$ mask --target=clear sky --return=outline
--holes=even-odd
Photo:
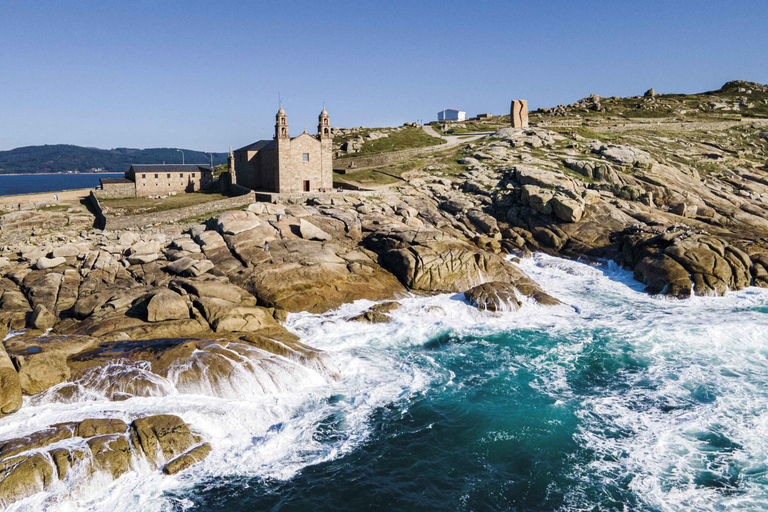
[[[592,93],[603,95],[637,95],[652,87],[659,93],[715,90],[728,80],[739,79],[768,83],[768,0],[560,1],[274,1],[42,0],[0,1],[0,150],[29,145],[65,143],[97,147],[174,147],[221,151],[271,136],[280,92],[293,135],[314,130],[324,101],[334,126],[392,126],[419,119],[434,120],[439,109],[458,108],[472,115],[483,112],[508,113],[510,99],[528,98],[530,109],[572,102]]]

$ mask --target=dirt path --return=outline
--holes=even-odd
[[[56,204],[54,194],[58,194],[59,198],[59,202],[66,201],[79,201],[89,195],[94,188],[79,188],[72,190],[64,190],[57,192],[41,192],[34,194],[21,194],[14,196],[0,196],[0,204],[17,204],[21,203],[22,206],[32,204],[47,203]]]
[[[0,208],[7,209],[11,206],[18,206],[20,203],[22,209],[37,208],[46,205],[71,202],[79,203],[82,199],[87,197],[94,188],[88,188],[84,189],[76,189],[63,191],[26,194],[7,196],[0,196]],[[55,200],[54,194],[58,194],[58,201]]]
[[[446,140],[447,144],[441,147],[451,147],[463,143],[470,142],[484,136],[490,135],[495,132],[489,132],[471,133],[455,135],[455,136],[442,135],[434,130],[430,125],[423,125],[422,128],[428,135]]]

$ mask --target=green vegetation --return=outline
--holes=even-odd
[[[391,152],[423,147],[433,146],[446,143],[446,141],[442,139],[428,135],[421,127],[414,127],[408,126],[400,128],[398,131],[389,132],[388,136],[373,140],[367,140],[363,143],[360,151],[351,155],[352,157]],[[365,137],[368,133],[379,131],[375,129],[368,129],[349,136],[335,138],[334,141],[344,142],[362,135]]]
[[[182,154],[175,148],[132,149],[128,148],[102,149],[82,147],[71,145],[46,145],[22,147],[7,151],[0,151],[0,174],[15,173],[51,173],[77,171],[84,172],[100,169],[104,172],[126,172],[132,164],[182,163]],[[210,154],[184,149],[185,163],[210,164]],[[214,165],[225,163],[227,159],[227,153],[213,153]]]
[[[466,121],[445,123],[446,130],[442,131],[443,123],[437,122],[431,124],[432,128],[439,133],[454,135],[466,134],[480,132],[494,132],[502,128],[510,127],[510,115],[503,116],[495,116],[489,119],[477,120],[470,120]]]
[[[209,202],[226,198],[227,196],[218,193],[208,192],[201,192],[197,193],[183,193],[158,199],[144,198],[146,197],[134,198],[104,199],[99,201],[103,208],[108,208],[110,213],[120,212],[125,215],[133,215],[143,213],[151,213],[165,211]]]

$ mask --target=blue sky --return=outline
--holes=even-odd
[[[768,83],[768,1],[555,1],[325,1],[238,2],[230,1],[0,1],[0,150],[27,145],[65,143],[98,147],[175,147],[222,151],[271,136],[279,92],[288,115],[292,136],[314,128],[324,101],[334,126],[392,126],[419,119],[433,120],[438,110],[455,107],[473,115],[481,112],[508,113],[510,99],[527,98],[531,108],[572,102],[592,93],[603,95],[637,95],[652,87],[658,92],[697,92],[716,89],[732,78]]]

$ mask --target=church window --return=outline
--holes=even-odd
[[[302,161],[305,162],[309,162],[309,153],[303,153],[302,156]]]
[[[155,179],[157,179],[159,175],[157,174],[154,175]]]
[[[183,180],[184,174],[182,173],[180,173],[180,178],[182,178]]]
[[[195,178],[195,173],[192,173],[191,176],[193,178]]]
[[[169,172],[167,175],[167,178],[171,178],[171,174]]]
[[[146,178],[146,174],[142,174],[142,178]]]

